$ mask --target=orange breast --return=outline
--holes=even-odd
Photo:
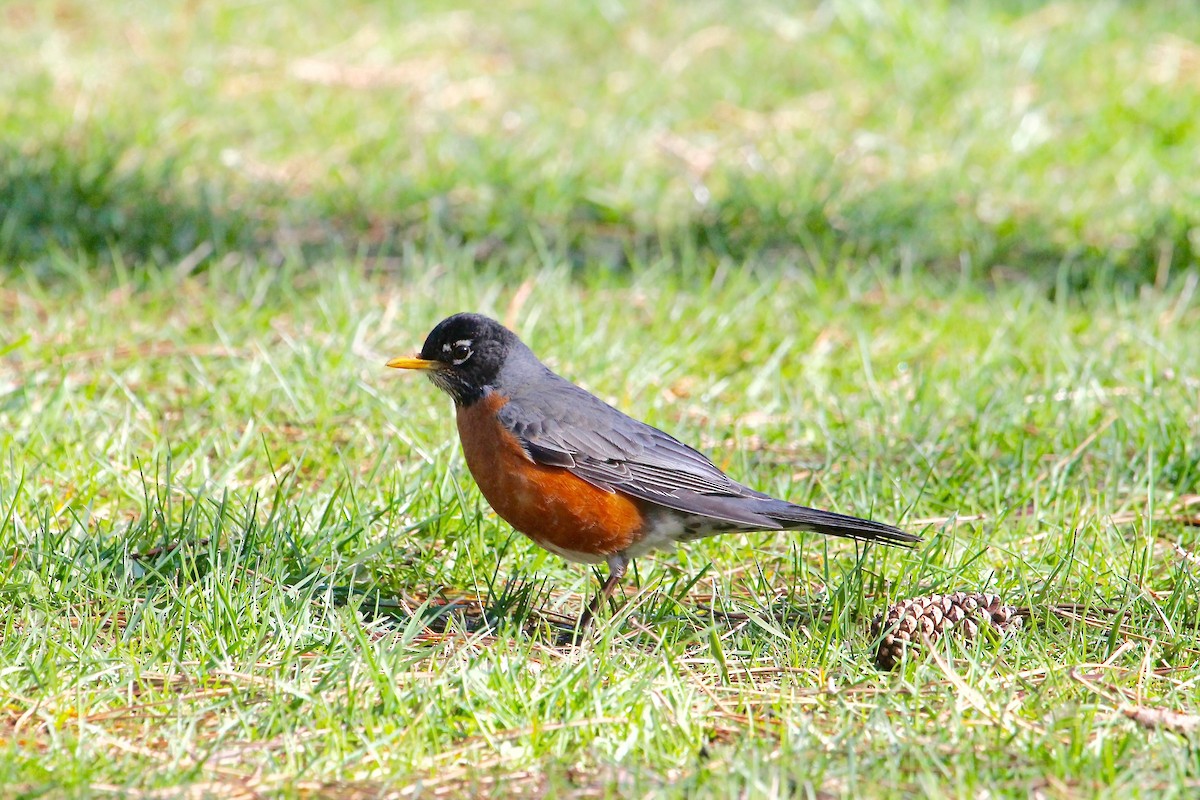
[[[602,491],[562,468],[537,464],[526,455],[516,438],[499,423],[495,413],[508,401],[499,395],[493,394],[457,412],[457,424],[467,464],[483,494],[495,511],[516,529],[547,549],[576,561],[599,561],[630,546],[643,531],[643,515],[638,501],[625,495]]]

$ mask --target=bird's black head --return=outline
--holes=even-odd
[[[456,404],[463,406],[470,405],[482,397],[488,387],[494,387],[500,372],[510,354],[516,349],[524,349],[516,335],[496,321],[478,314],[460,313],[444,319],[428,335],[418,358],[395,358],[386,365],[396,368],[425,370],[432,381],[453,398]]]

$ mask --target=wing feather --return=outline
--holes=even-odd
[[[893,545],[912,546],[921,538],[886,524],[800,506],[762,494],[731,479],[701,453],[661,431],[624,414],[538,364],[539,374],[514,376],[514,391],[506,391],[508,402],[498,410],[499,418],[535,462],[563,468],[604,491],[619,492],[671,509],[728,523],[724,530],[760,530],[801,529]],[[721,531],[719,526],[702,535]]]
[[[622,413],[575,386],[564,381],[534,396],[512,396],[499,412],[501,422],[514,434],[530,457],[539,463],[563,468],[605,491],[617,491],[684,512],[705,514],[741,526],[778,530],[780,523],[741,505],[723,500],[766,497],[729,478],[704,455],[663,432]]]

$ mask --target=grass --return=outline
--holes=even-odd
[[[5,288],[3,430],[3,690],[6,738],[0,780],[17,793],[373,796],[382,792],[776,794],[795,790],[840,795],[1040,793],[1059,797],[1195,791],[1197,762],[1187,736],[1139,727],[1119,711],[1134,704],[1197,715],[1196,447],[1199,313],[1194,278],[1169,291],[1049,300],[1027,283],[995,290],[867,271],[823,277],[784,267],[727,271],[713,290],[688,289],[687,265],[647,266],[635,278],[572,277],[566,267],[533,269],[517,288],[503,275],[431,269],[417,258],[399,278],[336,262],[319,272],[220,266],[199,277],[136,270],[123,280],[80,270],[72,284],[25,281]],[[491,514],[463,468],[447,403],[431,385],[382,368],[387,356],[410,351],[441,313],[466,306],[510,318],[552,365],[625,408],[709,450],[730,471],[764,490],[925,530],[929,541],[917,552],[858,551],[852,543],[767,534],[720,537],[639,562],[627,599],[605,615],[593,642],[577,650],[556,645],[542,621],[578,612],[595,579],[524,541]],[[891,601],[924,592],[988,588],[1036,613],[1017,637],[923,654],[893,676],[875,671],[867,622]],[[1049,609],[1079,603],[1073,617]]]
[[[1200,783],[1197,635],[1200,624],[1200,322],[1197,183],[1200,13],[1190,4],[825,3],[802,9],[760,4],[471,5],[135,3],[120,6],[15,2],[0,8],[0,41],[12,64],[0,73],[0,647],[0,795],[24,797],[726,796],[1189,797]],[[749,485],[802,502],[897,523],[927,536],[918,551],[888,551],[802,535],[725,535],[643,559],[585,646],[561,646],[552,623],[575,616],[597,585],[594,573],[539,550],[493,515],[462,464],[448,401],[425,381],[381,366],[418,346],[436,320],[467,308],[508,321],[550,365],[625,410],[699,447]],[[1001,641],[948,639],[887,674],[874,667],[869,622],[897,599],[986,589],[1031,612],[1021,631]]]
[[[284,8],[234,3],[133,2],[116,7],[66,0],[8,4],[0,41],[13,62],[0,81],[8,109],[0,123],[0,192],[11,198],[0,233],[0,259],[39,262],[48,246],[171,262],[195,252],[218,261],[228,251],[327,253],[362,248],[385,257],[402,253],[406,243],[447,240],[470,249],[479,261],[527,262],[542,240],[580,267],[622,267],[666,253],[746,259],[771,251],[834,264],[847,257],[987,275],[1068,273],[1077,286],[1114,271],[1134,281],[1162,280],[1195,262],[1200,211],[1195,155],[1200,146],[1200,15],[1192,4],[931,2],[890,8],[849,0],[796,9],[763,1],[735,14],[723,2],[496,6],[478,2],[447,11],[441,4],[293,3]]]

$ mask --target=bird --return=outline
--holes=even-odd
[[[439,322],[427,336],[418,355],[389,359],[386,367],[422,371],[454,402],[457,427],[466,464],[486,500],[501,518],[541,547],[572,562],[608,565],[608,576],[575,625],[576,632],[583,632],[623,578],[632,560],[649,552],[725,532],[798,530],[902,547],[916,547],[921,537],[884,523],[798,505],[755,490],[729,477],[702,453],[657,428],[629,416],[548,368],[511,330],[485,315],[459,312]]]

